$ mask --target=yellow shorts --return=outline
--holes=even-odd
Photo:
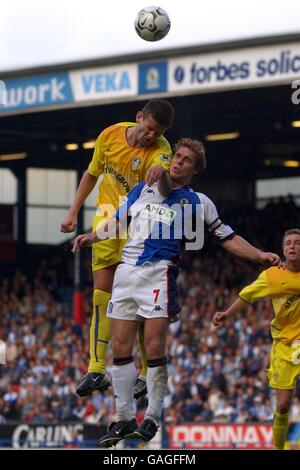
[[[278,389],[283,389],[290,390],[295,388],[298,376],[300,376],[300,340],[297,340],[290,344],[285,344],[280,341],[275,339],[273,342],[270,359],[270,366],[267,372],[270,387]]]
[[[92,271],[96,271],[113,265],[120,262],[121,252],[126,241],[127,240],[121,239],[113,239],[102,240],[92,245]],[[93,222],[93,231],[95,231],[97,227],[101,226],[107,219],[103,217],[95,216]]]

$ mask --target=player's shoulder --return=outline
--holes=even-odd
[[[206,205],[204,206],[210,205],[214,205],[213,201],[209,198],[206,194],[198,192],[195,192],[195,194],[201,204]]]
[[[156,142],[159,148],[163,150],[164,151],[168,151],[168,153],[172,152],[170,144],[164,135],[160,135],[157,140]]]
[[[191,188],[188,186],[186,186],[179,189],[178,189],[173,193],[175,194],[178,201],[181,205],[188,204],[199,204],[199,199],[196,192]]]
[[[133,122],[119,122],[109,126],[102,130],[101,134],[99,135],[106,136],[116,133],[125,128],[134,126],[137,124]]]
[[[261,272],[265,274],[268,280],[275,280],[282,277],[283,276],[287,273],[287,270],[282,266],[272,266]]]
[[[276,274],[281,273],[287,271],[285,267],[283,266],[271,266],[265,270],[267,272]]]

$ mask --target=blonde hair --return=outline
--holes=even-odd
[[[175,145],[175,152],[181,147],[185,147],[189,149],[194,152],[197,158],[197,165],[196,165],[198,172],[198,174],[202,174],[206,168],[207,164],[206,163],[205,150],[203,144],[199,140],[188,138],[181,138]]]
[[[282,245],[284,245],[285,241],[286,238],[290,235],[291,235],[295,234],[300,236],[300,229],[296,228],[291,228],[293,229],[290,229],[284,232],[284,234],[282,240]]]

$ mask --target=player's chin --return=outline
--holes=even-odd
[[[156,140],[143,139],[142,141],[142,145],[146,147],[149,147],[153,145],[155,141]]]
[[[180,182],[181,176],[179,173],[175,172],[170,172],[170,177],[171,177],[173,181]]]

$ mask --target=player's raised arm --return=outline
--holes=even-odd
[[[172,187],[172,182],[169,173],[165,170],[163,170],[159,179],[158,180],[158,189],[161,195],[165,197],[168,197],[173,188]]]
[[[227,319],[233,316],[238,313],[248,305],[245,301],[240,298],[237,298],[235,302],[225,311],[221,312],[216,312],[213,318],[212,322],[215,327],[219,327],[223,325]]]
[[[146,182],[148,186],[150,186],[157,181],[159,181],[160,178],[165,170],[162,166],[158,165],[153,165],[152,167],[148,169],[146,174],[145,181]]]
[[[88,247],[97,242],[102,240],[106,240],[112,238],[119,237],[120,221],[113,217],[103,224],[93,232],[86,234],[81,234],[76,237],[74,241],[73,246],[71,251],[74,253],[78,252],[82,247]]]
[[[75,198],[68,215],[61,225],[60,231],[65,233],[69,233],[75,231],[77,224],[77,216],[79,211],[87,197],[91,192],[97,183],[98,177],[92,175],[86,170],[81,180],[75,196]]]
[[[275,266],[280,264],[280,258],[277,254],[269,252],[264,252],[257,248],[252,245],[243,238],[237,235],[223,242],[223,246],[229,251],[238,257],[245,258],[258,263],[271,265]]]

